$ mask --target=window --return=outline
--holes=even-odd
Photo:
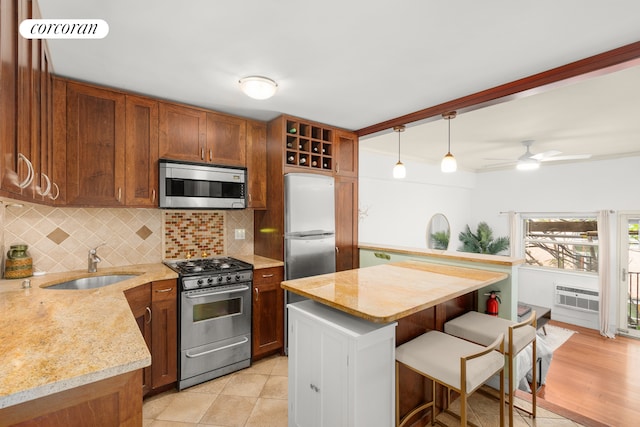
[[[598,272],[598,244],[597,221],[596,217],[532,217],[524,219],[524,245],[526,264],[532,266],[596,273]]]

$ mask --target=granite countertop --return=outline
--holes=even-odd
[[[377,323],[388,323],[489,285],[507,278],[506,273],[436,264],[418,261],[405,261],[292,280],[282,282],[282,288],[356,316]]]
[[[525,258],[497,255],[471,253],[467,252],[436,250],[424,248],[419,248],[389,245],[383,245],[372,243],[359,243],[357,248],[368,250],[396,253],[410,255],[424,256],[470,262],[475,263],[489,264],[507,266],[513,266],[525,263]]]
[[[85,271],[54,273],[39,277],[30,277],[31,288],[22,289],[22,279],[0,281],[0,312],[3,320],[0,329],[0,408],[6,407],[145,367],[150,365],[151,357],[123,292],[138,285],[159,280],[177,278],[177,274],[161,263],[99,269],[98,273],[89,274]],[[134,278],[101,288],[85,290],[47,290],[42,287],[82,277],[117,273],[136,274]]]
[[[259,269],[270,268],[284,266],[284,262],[277,260],[257,255],[244,255],[228,254],[232,257],[248,263],[252,264],[256,270]]]

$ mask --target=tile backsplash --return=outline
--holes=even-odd
[[[87,253],[91,248],[103,243],[107,244],[98,249],[98,254],[102,260],[98,268],[160,262],[164,259],[181,258],[189,252],[198,257],[205,251],[210,255],[221,254],[253,254],[253,210],[225,211],[168,211],[156,209],[112,208],[55,208],[5,200],[0,202],[0,223],[2,230],[0,237],[3,259],[10,245],[20,243],[28,244],[28,253],[33,259],[34,271],[55,272],[87,269]],[[244,229],[245,240],[235,240],[235,229]]]

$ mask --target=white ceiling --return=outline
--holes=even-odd
[[[431,0],[188,0],[38,0],[44,18],[105,19],[110,29],[107,37],[100,40],[48,40],[56,74],[265,121],[284,113],[355,130],[509,82],[640,40],[640,2],[634,0],[606,2],[599,0],[483,0],[435,1]],[[488,162],[483,157],[514,158],[525,152],[519,141],[533,138],[533,153],[553,149],[567,154],[588,152],[598,157],[603,146],[608,156],[640,151],[639,130],[630,126],[631,118],[637,121],[640,82],[638,70],[628,70],[621,90],[609,91],[612,77],[591,95],[576,84],[554,94],[553,108],[532,98],[520,101],[525,112],[516,112],[512,102],[460,115],[452,121],[452,150],[462,167],[480,171]],[[419,134],[416,125],[401,135],[409,156],[437,162],[446,150],[446,122],[440,120],[425,124],[424,134]],[[238,78],[258,74],[275,79],[280,86],[276,96],[264,102],[247,98],[237,89]],[[397,151],[397,135],[391,134],[361,141],[363,148]],[[613,95],[627,96],[625,102]]]
[[[640,65],[575,83],[530,96],[508,101],[461,114],[451,121],[451,150],[458,162],[459,168],[474,171],[486,171],[516,167],[514,162],[527,151],[522,141],[533,140],[530,150],[534,154],[555,150],[561,152],[556,157],[586,154],[592,155],[587,161],[640,154]],[[401,158],[438,164],[447,151],[448,132],[447,121],[440,118],[430,122],[407,126],[400,136]],[[361,149],[398,155],[398,133],[389,131],[361,139],[360,144]]]

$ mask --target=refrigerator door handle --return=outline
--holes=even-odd
[[[322,239],[336,235],[334,232],[326,231],[311,231],[309,232],[293,232],[285,234],[285,239],[305,240]]]

